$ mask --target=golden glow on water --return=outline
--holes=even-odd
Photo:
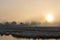
[[[34,40],[31,38],[32,39],[24,38],[15,38],[10,35],[8,36],[3,35],[5,36],[0,36],[0,40]],[[57,40],[55,39],[35,39],[38,40]],[[58,40],[60,40],[59,38]]]

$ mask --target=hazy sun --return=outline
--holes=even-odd
[[[46,17],[46,21],[49,22],[53,22],[54,18],[55,17],[51,14],[47,14]]]

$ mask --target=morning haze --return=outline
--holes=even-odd
[[[45,15],[50,13],[54,15],[54,20],[55,22],[59,21],[60,13],[60,0],[0,0],[0,22],[3,22],[7,21],[12,22],[10,21],[22,22],[35,20],[33,21],[39,21],[40,23],[40,21],[44,22],[45,20],[44,15],[45,17]]]
[[[0,40],[46,40],[47,37],[47,40],[56,40],[54,39],[59,40],[60,40],[60,0],[0,0]]]

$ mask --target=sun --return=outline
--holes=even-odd
[[[54,18],[55,17],[51,14],[47,14],[46,17],[45,17],[47,22],[53,22]]]

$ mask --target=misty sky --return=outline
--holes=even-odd
[[[55,16],[55,20],[59,20],[60,14],[60,0],[0,0],[0,22],[11,21],[9,22],[14,21],[20,22],[23,21],[31,21],[33,20],[38,21],[42,21],[40,20],[44,21],[44,16],[49,13],[51,13]]]

